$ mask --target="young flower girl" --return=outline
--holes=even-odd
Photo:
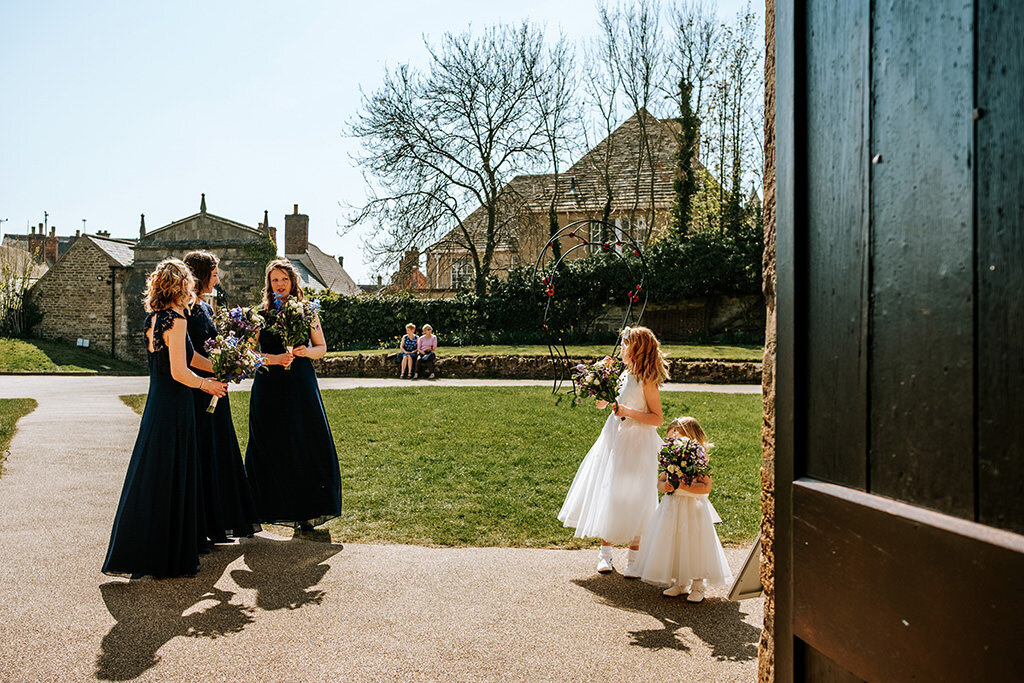
[[[731,572],[713,524],[721,521],[708,498],[711,487],[711,477],[701,477],[688,486],[682,483],[674,490],[664,473],[658,480],[657,489],[665,494],[658,505],[655,515],[646,531],[644,547],[636,559],[637,568],[643,581],[657,585],[669,586],[663,593],[671,598],[687,593],[687,601],[697,603],[704,599],[708,584],[726,585],[732,582]],[[667,431],[667,438],[685,438],[698,443],[703,450],[710,446],[704,431],[692,416],[674,419]]]
[[[599,573],[613,572],[611,545],[629,544],[630,549],[623,575],[632,578],[639,577],[634,564],[641,536],[657,505],[657,460],[661,442],[656,430],[663,420],[659,387],[668,377],[667,365],[656,337],[647,327],[636,327],[623,329],[621,355],[627,370],[621,377],[616,402],[598,438],[579,467],[558,517],[566,527],[575,527],[575,537],[599,537],[602,541],[597,566]],[[596,407],[603,409],[609,403],[599,400]]]

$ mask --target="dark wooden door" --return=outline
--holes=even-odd
[[[1024,411],[1024,3],[1017,0],[779,0],[776,5],[777,310],[778,314],[776,485],[776,669],[778,680],[1024,680]]]

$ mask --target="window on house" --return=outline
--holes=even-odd
[[[465,289],[471,287],[473,282],[473,269],[469,259],[461,259],[453,262],[451,273],[452,289]]]

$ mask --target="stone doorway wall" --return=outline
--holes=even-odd
[[[776,309],[775,294],[776,273],[775,246],[775,138],[774,132],[775,112],[775,0],[765,0],[765,69],[764,174],[763,209],[765,232],[765,248],[763,260],[763,289],[766,306],[765,346],[762,376],[763,399],[761,491],[762,520],[761,524],[762,552],[761,579],[764,590],[764,624],[759,646],[759,682],[766,683],[774,680],[774,502],[775,410]]]

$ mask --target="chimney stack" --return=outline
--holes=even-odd
[[[50,232],[49,236],[44,236],[43,240],[43,260],[48,266],[52,266],[57,261],[58,255],[58,239],[55,234],[55,226],[51,226]]]
[[[337,258],[339,265],[339,266],[343,267],[343,256],[340,256],[340,254]]]
[[[298,213],[298,204],[294,204],[294,213],[285,216],[285,228],[284,251],[286,256],[293,254],[298,255],[305,254],[308,248],[308,227],[309,219],[307,215]]]

